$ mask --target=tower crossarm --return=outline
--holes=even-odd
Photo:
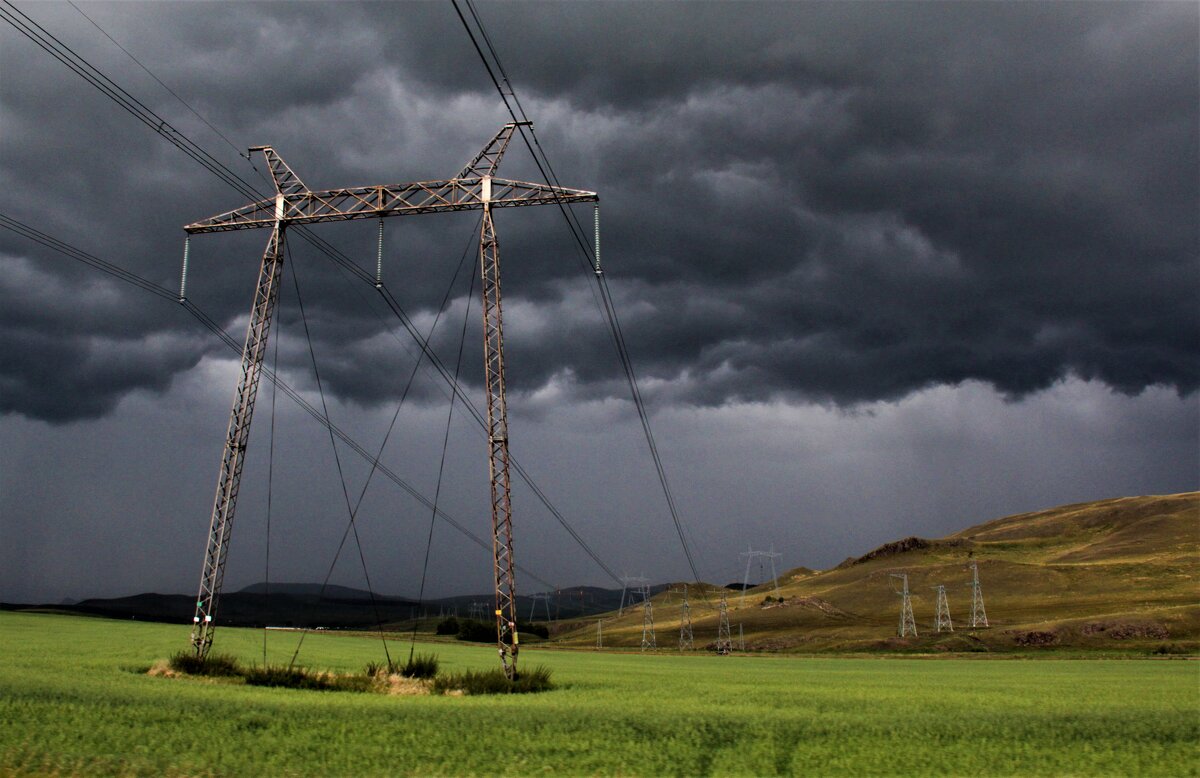
[[[486,202],[493,208],[515,207],[564,203],[597,202],[599,198],[596,192],[490,177],[475,177],[446,180],[298,192],[260,200],[237,209],[187,225],[184,229],[188,234],[195,234],[271,227],[278,221],[290,225],[421,214],[448,211],[481,210]]]

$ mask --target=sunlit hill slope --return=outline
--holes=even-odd
[[[1094,649],[1196,653],[1200,646],[1200,492],[1171,495],[1131,497],[1071,505],[989,521],[941,539],[910,538],[890,543],[827,571],[792,570],[780,577],[780,603],[769,583],[742,593],[727,591],[732,635],[737,644],[740,624],[747,651],[849,651],[872,650],[976,651]],[[723,590],[706,586],[702,595],[693,586],[691,601],[696,648],[715,641],[719,620],[714,606]],[[680,624],[680,596],[666,591],[652,599],[659,650],[677,648]],[[643,618],[642,608],[626,609],[623,616],[610,615],[601,626],[605,647],[641,646]],[[897,637],[901,600],[892,573],[908,573],[918,637]],[[971,629],[971,562],[977,562],[989,627]],[[595,645],[597,628],[594,620],[562,625],[558,635],[563,642]],[[955,631],[935,631],[936,585],[945,584]]]

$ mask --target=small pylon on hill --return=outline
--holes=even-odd
[[[939,585],[935,587],[937,594],[936,617],[936,626],[937,632],[949,631],[953,632],[954,630],[950,614],[947,597],[944,585]]]
[[[681,611],[681,621],[679,643],[679,651],[694,650],[694,644],[692,624],[686,584],[683,589]]]
[[[732,651],[732,643],[730,633],[730,628],[726,596],[723,593],[719,607],[719,620],[718,637],[716,643],[716,653],[720,655],[729,655]]]
[[[643,612],[643,631],[641,645],[641,650],[656,650],[656,639],[653,615],[653,608],[651,600],[647,597],[644,601]]]
[[[974,561],[969,564],[973,574],[973,580],[971,585],[972,591],[972,607],[970,624],[971,628],[987,627],[989,626],[984,603],[981,586],[978,574],[978,564]]]
[[[902,580],[902,592],[897,592],[902,598],[902,607],[899,624],[898,633],[900,637],[907,637],[910,633],[914,637],[918,636],[911,604],[911,596],[909,591],[907,574],[897,574],[893,573],[889,576]]]

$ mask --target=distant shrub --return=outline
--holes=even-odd
[[[435,655],[416,655],[408,660],[399,670],[400,674],[408,678],[427,679],[433,678],[438,674],[439,662]]]
[[[532,634],[544,639],[549,639],[549,629],[546,625],[538,624],[526,624],[518,623],[517,627],[518,633],[525,634]]]
[[[434,694],[443,694],[453,691],[460,691],[469,695],[526,693],[536,693],[553,689],[549,669],[544,666],[538,666],[519,673],[517,679],[510,681],[502,670],[498,668],[490,671],[468,671],[461,673],[436,676],[432,688]]]
[[[1164,643],[1155,647],[1150,654],[1159,655],[1187,655],[1192,653],[1186,646],[1173,643]]]
[[[459,628],[456,636],[458,640],[474,642],[490,642],[496,640],[496,628],[494,623],[486,623],[470,619],[459,620]]]
[[[458,635],[460,628],[459,620],[455,617],[451,616],[438,623],[436,630],[436,635]]]
[[[492,642],[496,640],[496,627],[494,622],[484,622],[468,619],[458,621],[459,627],[456,637],[460,640],[474,642]],[[545,625],[522,623],[518,622],[516,628],[519,634],[534,635],[545,639],[549,637],[549,629]]]
[[[189,675],[218,677],[225,676],[236,676],[241,675],[242,671],[233,657],[226,655],[209,655],[203,659],[190,652],[181,651],[173,655],[168,662],[170,668],[177,672]]]

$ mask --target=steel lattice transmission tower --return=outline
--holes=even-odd
[[[779,593],[779,590],[775,563],[775,559],[782,557],[780,553],[772,551],[756,551],[748,547],[748,552],[740,552],[739,556],[746,557],[746,566],[742,590],[741,601],[744,606],[745,599],[745,592],[748,587],[749,575],[752,563],[755,558],[765,558],[770,560],[772,578],[774,585],[774,590],[777,597]]]
[[[716,643],[716,652],[721,655],[726,655],[732,653],[732,645],[726,595],[723,594],[719,606],[719,618],[718,635]]]
[[[640,593],[646,596],[648,581],[644,576],[623,576],[621,579],[623,586],[620,604],[619,603],[618,615],[622,615],[627,593],[630,589],[630,584],[635,584],[633,591]]]
[[[545,592],[540,592],[530,595],[531,601],[531,607],[529,619],[531,623],[533,621],[537,602],[543,601],[548,622],[552,620],[550,611],[549,598],[549,593]]]
[[[969,565],[973,574],[973,578],[971,586],[972,590],[972,606],[970,624],[971,628],[985,627],[989,626],[985,608],[981,585],[979,580],[977,563],[973,561]]]
[[[653,650],[657,650],[655,629],[654,622],[652,601],[646,596],[643,605],[643,628],[641,646],[642,652],[648,649]]]
[[[914,637],[918,636],[911,603],[911,596],[909,591],[907,574],[896,574],[894,573],[889,576],[902,580],[902,591],[896,593],[901,595],[902,599],[902,606],[899,624],[898,633],[900,637],[904,637],[911,633]]]
[[[597,650],[602,650],[603,646],[602,629],[602,620],[597,620],[597,627],[596,646]]]
[[[688,598],[687,585],[685,584],[682,592],[681,619],[679,643],[679,651],[694,650],[694,640],[690,608],[690,604]]]
[[[944,585],[938,585],[934,588],[937,592],[936,619],[936,628],[939,633],[945,630],[952,632],[954,631],[949,608],[948,601]]]
[[[487,392],[488,456],[490,477],[497,647],[506,676],[515,678],[519,639],[516,630],[515,588],[499,252],[492,212],[494,208],[598,202],[597,193],[497,178],[495,172],[516,128],[524,123],[506,124],[473,160],[453,179],[311,191],[269,145],[251,149],[264,152],[275,187],[274,196],[186,226],[187,235],[259,228],[272,230],[263,256],[243,352],[241,376],[235,396],[219,475],[195,614],[192,640],[197,656],[204,657],[211,646],[245,453],[271,318],[277,299],[287,227],[317,223],[457,211],[482,210],[479,252],[483,302],[485,380]]]

